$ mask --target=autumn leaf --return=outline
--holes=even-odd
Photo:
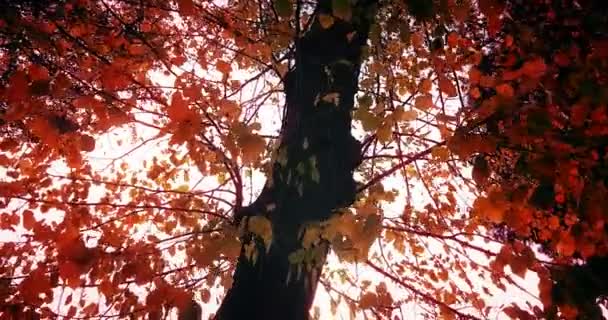
[[[378,136],[378,140],[385,143],[390,141],[392,137],[392,129],[390,125],[389,124],[380,125],[376,133],[377,138]]]
[[[473,210],[479,215],[487,219],[492,222],[497,223],[502,222],[506,212],[508,204],[502,200],[498,199],[494,199],[486,197],[480,197],[475,200],[473,206]]]
[[[194,1],[195,0],[177,0],[178,7],[181,14],[185,16],[191,16],[196,14],[196,7]]]
[[[28,81],[24,72],[16,72],[10,77],[9,84],[7,90],[6,97],[9,102],[13,103],[21,101],[27,99],[28,93]]]
[[[420,92],[427,94],[432,90],[432,81],[429,79],[423,79],[420,83]]]
[[[420,110],[425,111],[433,107],[434,105],[433,100],[431,95],[421,95],[423,96],[418,96],[415,100],[414,107],[415,107]]]
[[[334,23],[334,19],[331,15],[323,14],[319,14],[318,19],[320,24],[322,28],[327,29],[331,27]]]
[[[504,83],[497,86],[496,89],[497,94],[505,98],[510,98],[514,97],[515,93],[513,88],[508,83]]]
[[[376,305],[377,305],[378,299],[377,295],[375,293],[371,292],[365,292],[359,299],[359,307],[363,309],[368,309]]]
[[[542,76],[546,71],[547,67],[543,59],[539,58],[536,58],[525,62],[521,69],[523,74],[529,77],[534,78],[538,78]]]
[[[453,97],[457,96],[457,90],[454,84],[449,79],[444,77],[440,77],[439,83],[439,87],[441,91],[445,93],[449,97]]]
[[[71,261],[63,261],[59,266],[59,274],[60,276],[70,288],[78,288],[80,285],[81,267],[75,263]]]
[[[486,159],[482,156],[476,156],[472,171],[472,177],[476,184],[480,186],[484,185],[490,176],[491,172],[488,164]]]
[[[556,249],[561,255],[566,256],[572,256],[576,250],[576,242],[575,240],[569,232],[568,232],[563,231],[560,235],[559,240],[556,246]]]
[[[446,42],[450,48],[451,46],[452,48],[457,47],[458,43],[459,37],[458,33],[454,32],[450,32],[447,36],[447,40]]]
[[[219,71],[226,76],[229,75],[232,70],[232,68],[230,64],[229,63],[222,60],[221,60],[216,63],[216,67],[218,71]]]
[[[183,121],[188,119],[190,115],[189,111],[188,104],[184,99],[181,93],[177,92],[173,94],[171,102],[167,110],[167,113],[170,119],[174,121]]]
[[[34,213],[30,210],[25,210],[22,215],[22,224],[25,229],[29,230],[33,230],[37,222],[35,218],[34,217]]]
[[[414,110],[412,109],[408,110],[396,109],[394,112],[394,116],[397,121],[411,121],[415,120],[418,116],[418,113]]]
[[[80,147],[83,151],[87,152],[90,152],[94,150],[95,148],[95,139],[92,137],[88,135],[82,135],[80,138]]]
[[[441,147],[434,147],[431,153],[433,156],[441,161],[445,161],[449,159],[449,157],[450,153],[448,148],[443,146],[439,146]]]
[[[261,155],[262,155],[266,147],[266,143],[264,139],[260,136],[255,134],[249,133],[245,133],[238,136],[239,145],[242,151],[242,158],[243,162],[248,164],[252,163]]]
[[[279,0],[257,3],[240,0],[215,5],[197,0],[179,0],[166,2],[86,0],[38,5],[36,1],[4,1],[0,19],[0,167],[0,227],[6,236],[0,248],[0,299],[10,304],[8,318],[99,318],[149,317],[157,320],[168,314],[190,319],[203,317],[284,319],[310,315],[303,307],[313,300],[314,290],[293,294],[303,287],[329,291],[329,308],[319,308],[318,319],[335,317],[393,319],[400,308],[416,300],[420,318],[487,318],[499,313],[524,319],[553,317],[590,318],[602,295],[596,284],[605,282],[607,236],[604,211],[608,197],[605,141],[608,136],[608,109],[605,105],[608,46],[601,2],[496,1],[426,1],[386,2],[334,0],[319,4]],[[539,278],[539,290],[524,284],[526,293],[502,296],[493,289],[520,292],[512,276]],[[485,243],[504,244],[498,253]],[[505,309],[490,302],[499,295]],[[194,298],[204,301],[206,309],[203,314]]]
[[[262,238],[267,249],[269,248],[273,237],[272,226],[271,221],[265,217],[261,216],[253,216],[248,219],[247,226],[248,230]]]

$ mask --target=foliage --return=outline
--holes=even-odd
[[[491,219],[500,224],[497,234],[512,243],[523,242],[540,245],[539,250],[552,258],[556,265],[550,267],[554,279],[555,286],[545,285],[540,297],[548,312],[544,317],[558,317],[552,304],[559,305],[563,318],[601,319],[601,311],[595,304],[597,298],[607,297],[606,278],[604,273],[608,234],[605,223],[606,161],[606,91],[604,87],[607,26],[604,14],[606,9],[603,3],[592,1],[573,3],[511,1],[506,9],[508,15],[500,32],[502,41],[493,45],[488,53],[470,72],[473,96],[477,98],[473,112],[475,120],[485,122],[478,134],[494,143],[493,151],[477,154],[473,169],[473,177],[479,185],[493,188],[488,197],[478,199],[479,210],[488,205],[494,208]]]
[[[606,166],[606,11],[601,1],[436,0],[372,1],[377,10],[364,11],[353,1],[62,0],[46,3],[30,0],[0,1],[0,199],[0,317],[143,318],[159,319],[176,309],[181,319],[193,319],[195,312],[209,318],[232,282],[237,262],[260,263],[284,236],[276,227],[286,220],[262,213],[280,211],[280,194],[271,191],[273,181],[294,187],[289,196],[317,194],[323,201],[322,185],[348,189],[347,182],[330,175],[341,168],[327,168],[325,163],[355,164],[356,198],[331,202],[332,216],[311,211],[296,231],[301,247],[289,255],[290,273],[285,285],[313,272],[327,300],[316,303],[311,315],[325,318],[329,312],[391,319],[421,316],[436,318],[488,318],[501,312],[513,318],[598,318],[596,299],[605,295],[607,235],[605,222]],[[289,138],[305,115],[292,113],[297,104],[324,115],[347,109],[347,138],[335,135],[323,144],[351,144],[328,158],[305,153],[321,144],[311,135],[297,141],[297,149]],[[311,70],[298,70],[298,63],[314,60],[329,67],[321,79],[339,79],[336,89],[359,83],[355,97],[332,92],[308,100],[297,80]],[[538,295],[503,308],[493,304],[492,297],[506,290],[527,291],[514,276],[528,280],[531,272],[539,276]],[[341,36],[323,47],[345,45],[347,58],[361,56],[360,67],[348,59],[328,65],[317,42],[308,42],[314,34]],[[369,37],[340,29],[370,20]],[[339,132],[318,123],[309,132]],[[283,168],[293,169],[290,176],[272,177]],[[356,142],[349,140],[351,118]],[[571,291],[582,283],[587,290]]]

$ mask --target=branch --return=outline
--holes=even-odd
[[[458,316],[461,319],[477,320],[481,320],[481,319],[471,315],[465,314],[453,308],[447,304],[435,298],[429,294],[423,292],[406,283],[400,279],[390,274],[383,269],[373,263],[367,259],[366,264],[376,271],[388,278],[397,284],[402,286],[410,290],[415,294],[430,302],[446,309]]]

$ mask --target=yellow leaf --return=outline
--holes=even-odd
[[[325,14],[320,14],[318,17],[319,22],[321,26],[323,29],[327,29],[331,27],[334,23],[334,19],[332,16]]]
[[[270,220],[265,217],[261,216],[253,216],[248,219],[248,230],[253,233],[261,237],[263,240],[268,249],[272,240],[272,226]]]
[[[317,226],[312,225],[307,227],[302,238],[302,246],[304,249],[308,249],[312,247],[313,245],[317,244],[320,239],[321,235],[321,229]]]
[[[389,124],[385,124],[380,126],[376,133],[376,135],[379,141],[385,143],[391,141],[392,135],[392,129],[390,125]]]
[[[404,111],[399,109],[395,112],[396,114],[396,120],[401,121],[412,121],[416,119],[418,115],[416,111],[412,109]]]
[[[449,159],[449,157],[450,153],[448,148],[444,146],[439,146],[441,147],[435,147],[431,152],[432,156],[442,161],[445,161]]]
[[[381,122],[381,119],[367,109],[363,108],[358,108],[354,115],[354,118],[360,121],[362,126],[365,131],[371,131],[377,129]]]
[[[191,189],[190,188],[188,184],[184,184],[179,186],[175,189],[175,191],[180,192],[187,192]]]

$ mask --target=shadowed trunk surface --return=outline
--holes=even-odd
[[[289,255],[301,248],[300,230],[305,223],[327,219],[334,210],[351,204],[354,200],[356,189],[353,177],[353,171],[360,161],[361,144],[351,135],[351,117],[357,85],[363,47],[366,43],[369,29],[375,12],[375,0],[358,1],[352,10],[352,19],[348,22],[336,18],[333,26],[324,29],[316,18],[309,31],[296,43],[296,59],[295,68],[288,72],[283,80],[286,99],[286,118],[283,124],[280,145],[272,172],[261,194],[253,204],[237,212],[237,219],[243,219],[255,215],[264,215],[272,221],[273,239],[269,251],[257,240],[258,255],[254,263],[242,253],[233,276],[233,283],[216,315],[216,320],[247,319],[307,319],[309,309],[312,303],[319,275],[327,253],[326,246],[316,247],[316,268],[303,268],[299,274],[288,261]],[[332,1],[321,0],[316,14],[332,14]]]

